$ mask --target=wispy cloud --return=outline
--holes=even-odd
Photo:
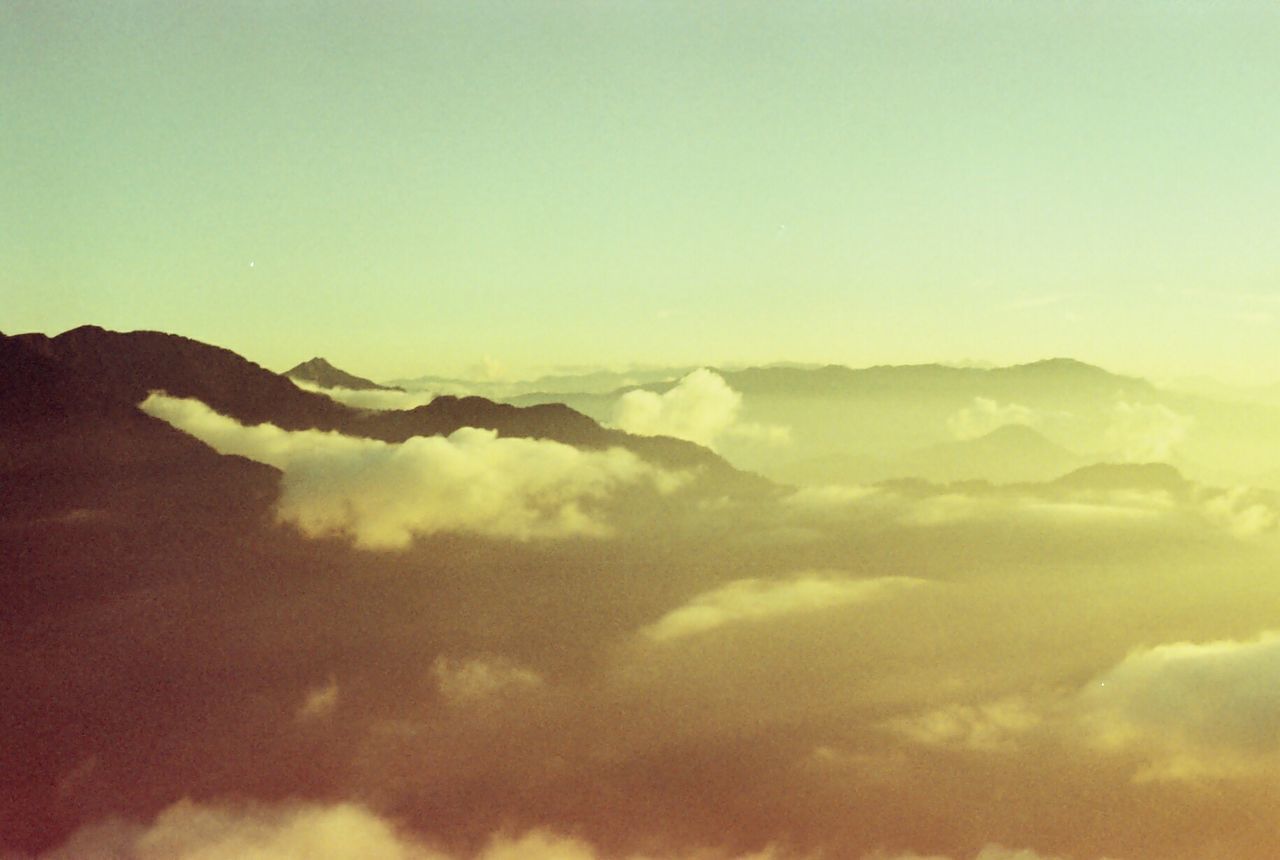
[[[339,387],[324,387],[301,380],[293,379],[294,384],[306,390],[322,394],[338,402],[357,408],[383,411],[398,410],[406,410],[429,404],[437,396],[435,391],[408,391],[373,389],[363,390],[350,389]]]
[[[872,600],[902,589],[921,586],[924,580],[900,577],[889,577],[866,580],[850,579],[828,574],[810,573],[783,580],[741,579],[696,596],[683,606],[673,610],[641,632],[652,641],[665,642],[707,632],[727,625],[819,610]]]

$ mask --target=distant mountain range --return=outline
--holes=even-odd
[[[906,478],[920,478],[942,483],[982,480],[1003,484],[1050,481],[1088,462],[1085,458],[1053,443],[1033,428],[1010,423],[974,439],[936,443],[895,456],[881,457],[871,455],[835,454],[782,464],[775,473],[781,478],[800,484],[842,483],[867,484]]]
[[[790,445],[768,448],[745,437],[726,436],[716,448],[734,464],[782,481],[820,482],[866,480],[912,475],[934,481],[971,476],[993,480],[1044,480],[1061,469],[1099,461],[1166,460],[1205,482],[1280,485],[1280,406],[1261,402],[1235,402],[1160,388],[1146,379],[1119,374],[1071,358],[1056,358],[1010,367],[961,367],[937,364],[856,368],[833,365],[817,368],[779,366],[716,371],[743,399],[739,418],[742,423],[789,428]],[[561,402],[605,424],[614,420],[620,397],[638,388],[662,395],[677,383],[673,380],[623,388],[607,393],[534,393],[508,398],[515,405]],[[1015,430],[974,446],[975,438],[1010,425],[1025,425],[1036,433]]]
[[[425,390],[448,394],[471,393],[496,398],[510,398],[532,394],[604,394],[625,388],[658,383],[671,383],[697,368],[693,366],[643,368],[626,371],[594,370],[579,373],[550,374],[525,380],[489,380],[429,375],[393,380],[391,384],[407,390]]]

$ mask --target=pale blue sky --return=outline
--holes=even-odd
[[[456,370],[490,355],[514,371],[560,364],[814,360],[859,364],[975,358],[1007,363],[1063,354],[1128,371],[1280,379],[1280,8],[1271,3],[620,3],[0,2],[0,329],[58,331],[82,323],[168,330],[223,344],[277,370],[317,353],[374,377]]]

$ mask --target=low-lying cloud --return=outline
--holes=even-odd
[[[366,807],[357,803],[262,805],[203,804],[184,799],[161,811],[149,825],[116,818],[83,827],[57,848],[41,854],[36,860],[78,860],[109,857],[118,860],[280,860],[299,857],[308,860],[606,860],[784,860],[822,860],[822,853],[792,853],[772,846],[745,854],[707,848],[649,853],[606,854],[589,841],[541,827],[518,834],[496,833],[476,851],[445,850],[428,837],[412,833]],[[992,842],[973,855],[971,860],[1065,860],[1055,855],[1012,849]],[[963,857],[877,852],[863,856],[863,860],[967,860]]]
[[[397,444],[315,430],[287,431],[270,424],[244,426],[197,401],[153,393],[140,408],[205,442],[221,453],[240,455],[276,467],[284,473],[277,515],[310,536],[347,535],[361,548],[404,549],[418,535],[461,532],[518,540],[609,535],[612,530],[591,507],[623,487],[643,486],[667,493],[681,485],[683,478],[650,465],[623,448],[587,452],[554,441],[498,437],[494,431],[463,427],[449,436],[415,437]]]
[[[73,860],[90,857],[109,857],[124,860],[277,860],[294,857],[316,860],[445,860],[444,856],[397,830],[391,824],[357,804],[338,804],[330,806],[298,805],[276,808],[254,806],[242,807],[200,805],[184,799],[162,811],[149,826],[112,819],[77,831],[63,846],[40,856],[40,860]]]
[[[382,389],[352,389],[340,387],[326,387],[296,379],[292,379],[295,385],[306,390],[322,394],[340,403],[357,408],[381,411],[408,410],[428,404],[437,397],[437,392],[420,390],[409,391]]]
[[[1047,738],[1133,762],[1132,780],[1136,782],[1185,782],[1242,778],[1274,771],[1280,759],[1280,632],[1272,631],[1250,640],[1170,643],[1136,650],[1077,690],[1053,689],[976,704],[955,703],[885,721],[881,727],[911,742],[925,746],[989,753],[1014,753],[1028,740]]]
[[[114,819],[81,828],[58,848],[40,855],[38,860],[79,860],[110,857],[119,860],[282,860],[289,857],[310,860],[603,860],[607,856],[620,860],[783,860],[784,855],[771,847],[749,854],[731,854],[714,850],[693,850],[682,853],[605,855],[589,842],[539,827],[518,835],[495,833],[478,851],[464,852],[439,849],[427,838],[409,832],[365,807],[351,802],[328,805],[303,803],[281,806],[200,804],[185,799],[163,810],[150,825]]]
[[[882,486],[851,486],[831,485],[802,488],[782,498],[783,509],[799,523],[894,523],[916,527],[943,527],[966,523],[1015,523],[1031,528],[1071,528],[1089,531],[1100,527],[1149,529],[1160,528],[1196,529],[1206,535],[1225,534],[1242,541],[1264,538],[1280,529],[1280,498],[1274,492],[1246,487],[1224,489],[1185,482],[1182,488],[1078,489],[1046,484],[1012,488],[966,488],[963,492],[944,485],[925,485],[904,491]]]
[[[902,589],[921,585],[925,581],[903,577],[887,577],[865,580],[848,579],[813,572],[785,580],[741,579],[696,596],[684,605],[670,612],[642,631],[652,641],[665,642],[707,632],[726,625],[819,610],[871,600]]]
[[[1270,632],[1251,640],[1167,644],[1134,652],[1089,685],[1080,696],[1086,726],[1093,741],[1105,748],[1144,750],[1151,763],[1136,775],[1138,779],[1186,779],[1252,772],[1260,763],[1273,762],[1280,751],[1276,726],[1280,724],[1280,633]]]

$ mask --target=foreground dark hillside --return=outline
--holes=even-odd
[[[589,449],[623,447],[656,464],[679,469],[697,468],[732,490],[761,491],[768,485],[759,479],[739,472],[711,452],[683,440],[635,436],[601,426],[593,420],[559,403],[522,408],[477,397],[442,396],[425,405],[406,411],[368,411],[345,406],[317,392],[302,390],[285,377],[267,370],[230,351],[176,335],[148,331],[122,333],[87,325],[51,338],[40,334],[18,335],[12,339],[50,366],[78,375],[93,398],[136,406],[153,390],[198,399],[216,411],[247,424],[271,423],[286,430],[316,429],[397,443],[414,436],[448,435],[463,426],[496,430],[501,436],[547,439]]]

